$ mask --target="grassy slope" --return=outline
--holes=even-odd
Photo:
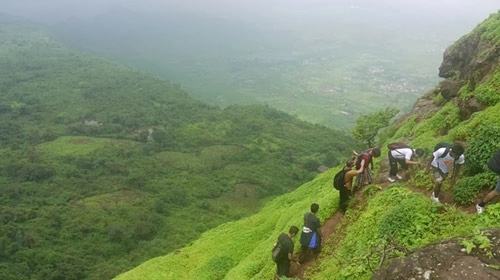
[[[301,213],[306,213],[311,203],[316,202],[320,204],[319,216],[322,220],[332,215],[336,210],[338,203],[338,196],[331,186],[331,178],[334,173],[333,169],[320,175],[314,180],[305,184],[291,193],[283,195],[271,201],[257,214],[231,223],[227,223],[205,233],[191,245],[168,255],[150,260],[133,270],[118,276],[116,279],[250,279],[271,279],[275,268],[270,258],[270,251],[279,233],[287,230],[292,225],[300,226],[302,222]]]
[[[320,206],[319,216],[322,221],[337,210],[338,194],[331,186],[331,178],[336,170],[332,169],[293,192],[279,197],[268,203],[259,213],[248,218],[225,224],[205,233],[191,245],[171,254],[149,260],[136,268],[114,278],[118,280],[137,279],[271,279],[276,267],[270,258],[270,250],[280,232],[286,231],[290,225],[302,225],[302,213],[307,211],[311,202],[318,202]],[[483,227],[500,226],[500,222],[494,218],[500,211],[500,205],[491,206],[488,214],[481,216],[465,214],[453,207],[438,207],[425,196],[411,192],[402,185],[397,185],[373,196],[368,193],[375,193],[376,186],[366,192],[365,208],[360,211],[349,211],[341,226],[345,231],[345,237],[339,231],[328,241],[320,258],[320,264],[311,272],[307,274],[308,279],[370,279],[372,272],[369,268],[377,266],[382,254],[380,244],[388,244],[390,240],[386,234],[396,234],[401,245],[410,248],[417,248],[448,237],[470,234]],[[295,239],[297,252],[299,244]]]
[[[452,206],[437,205],[421,194],[411,192],[404,185],[397,184],[380,192],[376,185],[365,190],[360,210],[348,211],[337,235],[328,240],[316,266],[306,273],[307,279],[370,279],[374,268],[378,266],[383,254],[402,257],[402,252],[397,250],[386,251],[380,246],[396,244],[407,249],[419,248],[437,241],[453,237],[473,234],[480,235],[480,228],[500,227],[500,223],[497,218],[500,213],[500,204],[491,204],[483,215],[467,214]],[[116,278],[121,280],[146,278],[157,279],[271,279],[275,268],[269,256],[271,245],[278,234],[294,224],[300,226],[302,213],[306,211],[311,202],[317,201],[322,206],[321,217],[326,218],[335,211],[338,200],[337,193],[332,189],[330,179],[336,171],[330,170],[293,192],[271,201],[257,214],[249,218],[221,226],[214,230],[206,232],[199,240],[177,253],[154,259]],[[485,164],[493,151],[499,148],[500,128],[497,121],[500,111],[498,78],[500,71],[499,67],[492,76],[485,79],[484,83],[471,90],[462,89],[460,98],[478,98],[491,107],[474,114],[467,120],[460,120],[460,111],[454,100],[447,103],[436,113],[427,117],[421,122],[415,123],[413,118],[397,128],[387,141],[410,139],[412,145],[430,150],[437,142],[459,140],[467,142],[466,163],[453,191],[454,200],[459,204],[470,205],[482,191],[491,188],[497,177],[487,170]],[[416,174],[409,184],[428,190],[431,177],[422,170],[416,170]],[[497,14],[484,23],[495,34],[499,16]],[[450,190],[446,182],[443,190]],[[443,127],[451,128],[443,133]],[[486,32],[492,38],[498,38]]]

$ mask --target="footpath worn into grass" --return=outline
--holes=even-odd
[[[344,215],[339,209],[329,218],[325,220],[321,228],[321,232],[323,237],[323,244],[329,242],[335,244],[341,241],[345,233],[344,227],[349,226],[342,223]],[[306,271],[318,269],[318,257],[314,257],[300,265],[296,263],[292,263],[291,268],[292,277],[293,277],[303,280],[308,278],[305,277]],[[452,195],[452,190],[446,189],[448,190],[442,190],[440,197],[441,204],[455,207],[465,213],[472,214],[476,213],[475,205],[473,204],[465,207],[460,206],[453,202]],[[364,188],[368,187],[367,185],[362,189],[357,191],[354,197],[350,204],[350,208],[360,210],[359,207],[363,207],[367,205],[363,203],[363,197],[362,193]],[[407,184],[406,187],[413,192],[421,193],[425,196],[430,198],[432,190],[426,190]],[[392,184],[384,180],[375,185],[381,190],[385,189]],[[398,183],[403,183],[405,182],[399,181]]]

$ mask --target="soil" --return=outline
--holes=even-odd
[[[461,240],[458,238],[444,241],[409,253],[407,257],[403,259],[396,259],[391,261],[383,268],[375,273],[372,279],[376,280],[399,279],[451,279],[455,280],[468,279],[500,279],[500,229],[489,230],[490,238],[492,240],[491,249],[482,251],[474,250],[469,254],[465,251],[464,246],[460,244]],[[342,224],[343,212],[337,211],[328,219],[324,221],[321,231],[323,238],[323,242],[329,239],[330,235],[337,231],[337,226]],[[441,192],[439,196],[441,203],[455,206],[458,209],[471,214],[476,213],[475,205],[473,204],[467,207],[462,207],[455,204],[452,200],[452,192],[449,190]],[[300,265],[292,263],[291,268],[291,272],[293,276],[301,280],[305,280],[304,273],[309,267],[315,263],[315,257],[313,259]],[[408,186],[412,191],[421,193],[430,197],[432,191],[428,191]],[[385,188],[390,184],[387,182],[380,182],[379,185]],[[361,199],[359,191],[356,200]]]

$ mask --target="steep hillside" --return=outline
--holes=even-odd
[[[206,230],[225,222],[246,217],[259,209],[263,202],[292,190],[313,178],[325,168],[334,166],[357,145],[352,138],[341,132],[304,122],[282,112],[263,106],[232,106],[224,109],[208,106],[191,98],[175,84],[67,48],[43,29],[0,15],[0,259],[0,279],[109,279],[153,257],[169,253],[190,243]]]
[[[422,147],[429,153],[437,142],[444,141],[463,141],[466,145],[466,162],[454,188],[447,183],[443,185],[444,199],[442,204],[436,204],[428,197],[432,191],[432,177],[422,168],[412,168],[410,180],[388,185],[385,181],[385,158],[377,163],[380,182],[362,190],[341,221],[335,225],[334,232],[326,242],[320,255],[306,270],[303,279],[432,279],[439,277],[450,279],[488,279],[498,274],[494,271],[500,264],[496,254],[498,230],[485,230],[489,228],[499,228],[500,203],[489,204],[486,211],[480,215],[467,209],[474,205],[483,194],[491,189],[498,177],[487,169],[486,164],[493,152],[500,148],[500,125],[498,121],[500,114],[500,68],[499,64],[500,34],[500,12],[492,15],[470,33],[459,40],[446,51],[440,73],[446,79],[433,91],[420,98],[411,113],[399,120],[385,132],[381,146],[390,141],[405,140],[415,147]],[[270,249],[276,237],[291,225],[302,225],[301,217],[312,201],[320,203],[320,216],[323,222],[337,211],[338,195],[331,186],[331,178],[336,171],[331,169],[295,191],[270,202],[258,214],[231,224],[225,224],[212,231],[206,232],[197,242],[174,253],[148,261],[135,269],[121,275],[115,279],[272,279],[275,268],[270,256]],[[470,278],[468,267],[461,269],[449,269],[451,264],[468,263],[483,267],[472,270],[477,278]],[[454,258],[446,263],[440,263],[439,252],[447,249],[461,250],[449,255]]]

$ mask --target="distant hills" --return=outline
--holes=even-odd
[[[249,216],[263,206],[264,202],[295,189],[329,167],[336,166],[348,156],[353,148],[362,148],[346,132],[308,123],[265,105],[230,106],[223,109],[194,100],[179,85],[67,47],[45,29],[16,19],[0,16],[0,213],[1,279],[109,279],[153,257],[169,253],[192,242],[207,230],[225,222]]]
[[[454,38],[437,35],[435,27],[423,23],[424,29],[417,29],[411,21],[415,19],[396,15],[384,18],[385,10],[371,6],[367,8],[351,8],[341,4],[336,9],[329,11],[330,15],[304,22],[293,27],[254,25],[233,19],[209,17],[194,13],[172,11],[166,14],[133,12],[122,8],[116,8],[92,19],[70,20],[52,27],[62,40],[74,47],[116,60],[178,83],[192,96],[209,104],[220,106],[235,104],[267,104],[307,121],[341,129],[351,129],[358,115],[378,110],[386,106],[395,106],[407,112],[420,94],[434,87],[440,81],[436,74],[443,49]],[[375,23],[367,22],[374,18]]]

